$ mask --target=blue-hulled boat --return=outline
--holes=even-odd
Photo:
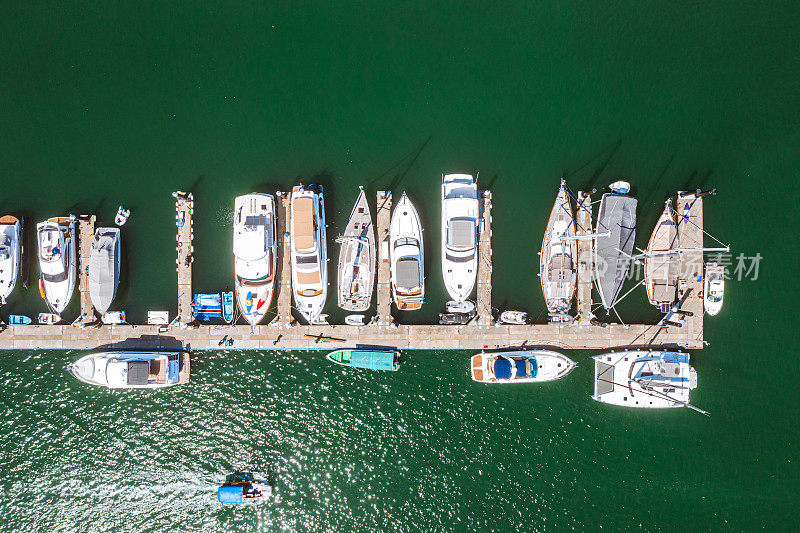
[[[9,315],[9,324],[14,325],[27,325],[32,323],[32,319],[26,316],[22,315]]]
[[[326,358],[335,363],[347,366],[374,370],[395,371],[399,369],[398,352],[393,350],[346,349],[342,349],[327,354]]]
[[[473,380],[484,383],[520,383],[552,381],[564,377],[575,367],[575,363],[567,357],[559,353],[545,350],[527,350],[523,351],[495,352],[491,353],[482,352],[472,357],[471,374]]]
[[[256,504],[264,502],[272,493],[272,488],[265,481],[261,480],[255,479],[253,475],[248,473],[239,473],[228,476],[225,484],[218,488],[217,494],[219,502],[225,504]]]
[[[222,292],[224,293],[202,294],[195,294],[193,299],[195,317],[200,321],[208,321],[214,318],[222,318],[226,323],[230,323],[233,319],[234,305],[233,292]]]

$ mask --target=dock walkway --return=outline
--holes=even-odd
[[[177,265],[178,312],[175,322],[182,324],[187,324],[194,321],[192,282],[193,244],[193,231],[192,220],[194,203],[192,193],[174,192],[176,200],[176,219],[177,233],[176,237]]]
[[[96,219],[95,215],[79,215],[78,220],[80,237],[78,242],[80,247],[78,270],[80,283],[79,284],[81,314],[77,322],[80,324],[89,324],[96,321],[95,310],[91,301],[89,289],[89,266]]]
[[[590,324],[594,318],[592,311],[593,259],[592,253],[594,242],[594,238],[582,238],[577,240],[578,250],[577,293],[577,322],[582,325]],[[583,236],[592,234],[592,206],[590,194],[579,192],[577,198],[578,202],[577,225],[577,236]]]
[[[477,324],[486,326],[493,324],[492,301],[492,258],[491,239],[492,233],[491,222],[492,195],[490,191],[482,191],[480,200],[481,214],[481,230],[479,234],[477,285]]]
[[[377,313],[375,324],[383,327],[392,325],[393,319],[391,312],[391,287],[389,251],[389,232],[391,219],[392,195],[390,191],[377,191],[377,226],[378,268],[377,291]]]
[[[289,234],[289,224],[291,209],[291,193],[278,192],[276,196],[276,217],[277,251],[275,280],[277,289],[277,315],[269,325],[288,326],[294,322],[291,312],[292,294],[292,284],[290,267],[291,245]]]

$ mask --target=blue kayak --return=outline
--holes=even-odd
[[[9,324],[14,325],[27,325],[32,323],[32,319],[26,316],[22,315],[9,315]]]

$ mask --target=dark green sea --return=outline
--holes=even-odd
[[[568,378],[542,386],[493,387],[472,383],[467,374],[468,352],[409,352],[397,373],[356,372],[326,363],[319,352],[203,352],[194,354],[191,383],[160,391],[108,391],[79,384],[64,369],[81,352],[0,352],[0,531],[397,531],[796,530],[800,484],[798,337],[796,325],[800,156],[800,5],[795,1],[758,2],[201,2],[3,2],[0,9],[0,212],[26,216],[29,225],[54,215],[93,213],[107,226],[122,202],[134,211],[123,231],[124,271],[117,302],[135,323],[150,309],[176,309],[174,190],[195,193],[195,288],[212,292],[232,285],[231,211],[236,194],[285,190],[299,181],[324,184],[331,237],[344,226],[359,186],[410,193],[425,224],[429,295],[423,311],[401,317],[404,322],[432,323],[446,298],[439,265],[439,188],[442,172],[480,172],[479,186],[493,190],[494,306],[526,310],[541,322],[546,314],[537,273],[541,236],[562,175],[573,190],[603,189],[621,175],[630,179],[639,200],[637,246],[644,247],[666,198],[678,189],[719,188],[705,204],[705,228],[744,256],[763,255],[757,280],[728,281],[722,314],[705,321],[706,348],[691,354],[700,379],[691,401],[711,413],[708,418],[686,409],[646,412],[602,406],[591,399],[592,352],[569,352],[580,365]],[[277,497],[259,508],[225,508],[216,502],[215,487],[237,468],[269,475]],[[654,323],[660,316],[640,289],[619,305],[623,319]],[[31,289],[19,287],[1,314],[43,312],[33,268]],[[65,318],[78,313],[76,297]]]

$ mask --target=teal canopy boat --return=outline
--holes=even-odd
[[[394,350],[343,349],[328,353],[326,358],[335,363],[347,366],[374,370],[395,371],[399,369],[398,356],[398,352]]]

